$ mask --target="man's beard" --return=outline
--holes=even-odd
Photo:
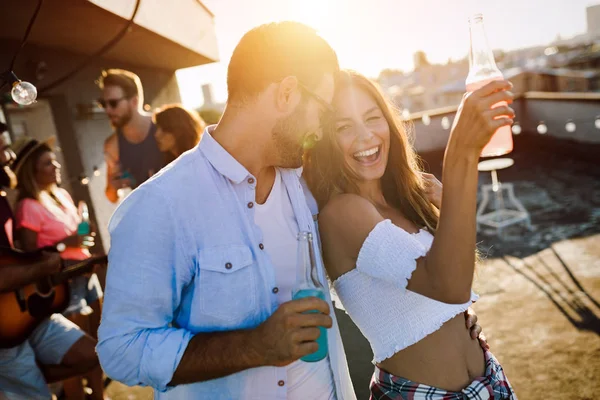
[[[278,167],[287,168],[300,168],[303,164],[303,154],[304,156],[303,140],[307,133],[306,122],[305,107],[299,106],[297,110],[291,115],[278,121],[273,129],[272,133],[278,157]]]
[[[15,175],[12,170],[5,166],[0,168],[0,188],[4,188],[13,189],[15,188],[17,183],[17,179]]]
[[[132,117],[132,113],[131,110],[127,110],[129,111],[124,115],[116,120],[111,120],[111,123],[113,127],[118,129],[122,128],[130,122]]]

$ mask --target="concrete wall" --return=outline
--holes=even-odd
[[[109,239],[106,229],[107,223],[115,208],[104,196],[105,181],[105,168],[103,154],[103,142],[113,132],[108,120],[103,113],[82,114],[78,110],[90,106],[101,95],[95,83],[103,69],[114,67],[129,69],[139,75],[144,86],[145,102],[154,108],[166,103],[180,102],[179,92],[174,71],[142,68],[107,61],[101,59],[95,61],[65,83],[49,92],[39,94],[40,103],[49,104],[52,109],[53,130],[45,117],[44,122],[34,123],[28,129],[34,137],[46,137],[54,132],[58,136],[64,159],[64,165],[68,173],[63,175],[64,179],[71,181],[71,192],[74,198],[88,200],[95,216],[105,250],[109,245]],[[71,53],[32,46],[27,46],[20,56],[15,69],[16,74],[23,80],[31,81],[40,89],[66,73],[82,61],[82,57]],[[5,50],[14,48],[15,43],[4,43],[0,40],[0,64],[8,65],[13,53]],[[77,183],[77,178],[81,173],[91,177],[89,185],[85,187]],[[19,120],[18,114],[24,111],[7,111],[9,121],[13,116]],[[93,177],[92,173],[94,166],[98,167],[101,173],[100,177]],[[45,64],[44,68],[39,68],[41,61]]]

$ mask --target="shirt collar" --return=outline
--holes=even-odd
[[[211,132],[216,128],[216,124],[206,127],[199,145],[200,150],[217,171],[235,183],[238,184],[245,180],[248,175],[250,175],[248,171],[211,136]]]
[[[235,183],[238,184],[245,180],[250,174],[247,170],[212,137],[211,133],[213,132],[217,125],[209,125],[205,130],[199,145],[200,150],[217,171]],[[303,166],[295,169],[290,169],[299,177],[301,177],[303,170]]]

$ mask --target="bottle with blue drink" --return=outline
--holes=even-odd
[[[292,295],[293,300],[309,297],[316,297],[325,300],[325,290],[319,278],[313,244],[312,235],[310,232],[300,232],[297,237],[298,243],[297,276],[296,283]],[[319,326],[320,334],[316,341],[319,346],[317,351],[300,359],[306,362],[314,362],[322,360],[326,357],[328,352],[327,337],[327,329]],[[319,312],[316,310],[306,311],[312,313]]]
[[[78,212],[80,220],[80,223],[78,224],[77,233],[80,236],[85,236],[91,234],[91,229],[89,216],[88,205],[83,201],[78,202]]]

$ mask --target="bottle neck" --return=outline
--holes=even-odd
[[[480,14],[469,19],[470,37],[469,66],[470,65],[469,75],[467,79],[467,84],[483,80],[497,77],[502,75],[495,62],[493,52],[489,45],[483,22],[483,18]]]
[[[86,203],[82,201],[80,201],[78,205],[78,211],[79,215],[83,222],[84,221],[88,221],[89,219],[89,213],[88,208]]]
[[[312,235],[307,232],[300,232],[298,236],[298,246],[297,269],[296,290],[316,288],[321,288],[323,287],[320,281],[316,265],[316,259],[313,246]]]

